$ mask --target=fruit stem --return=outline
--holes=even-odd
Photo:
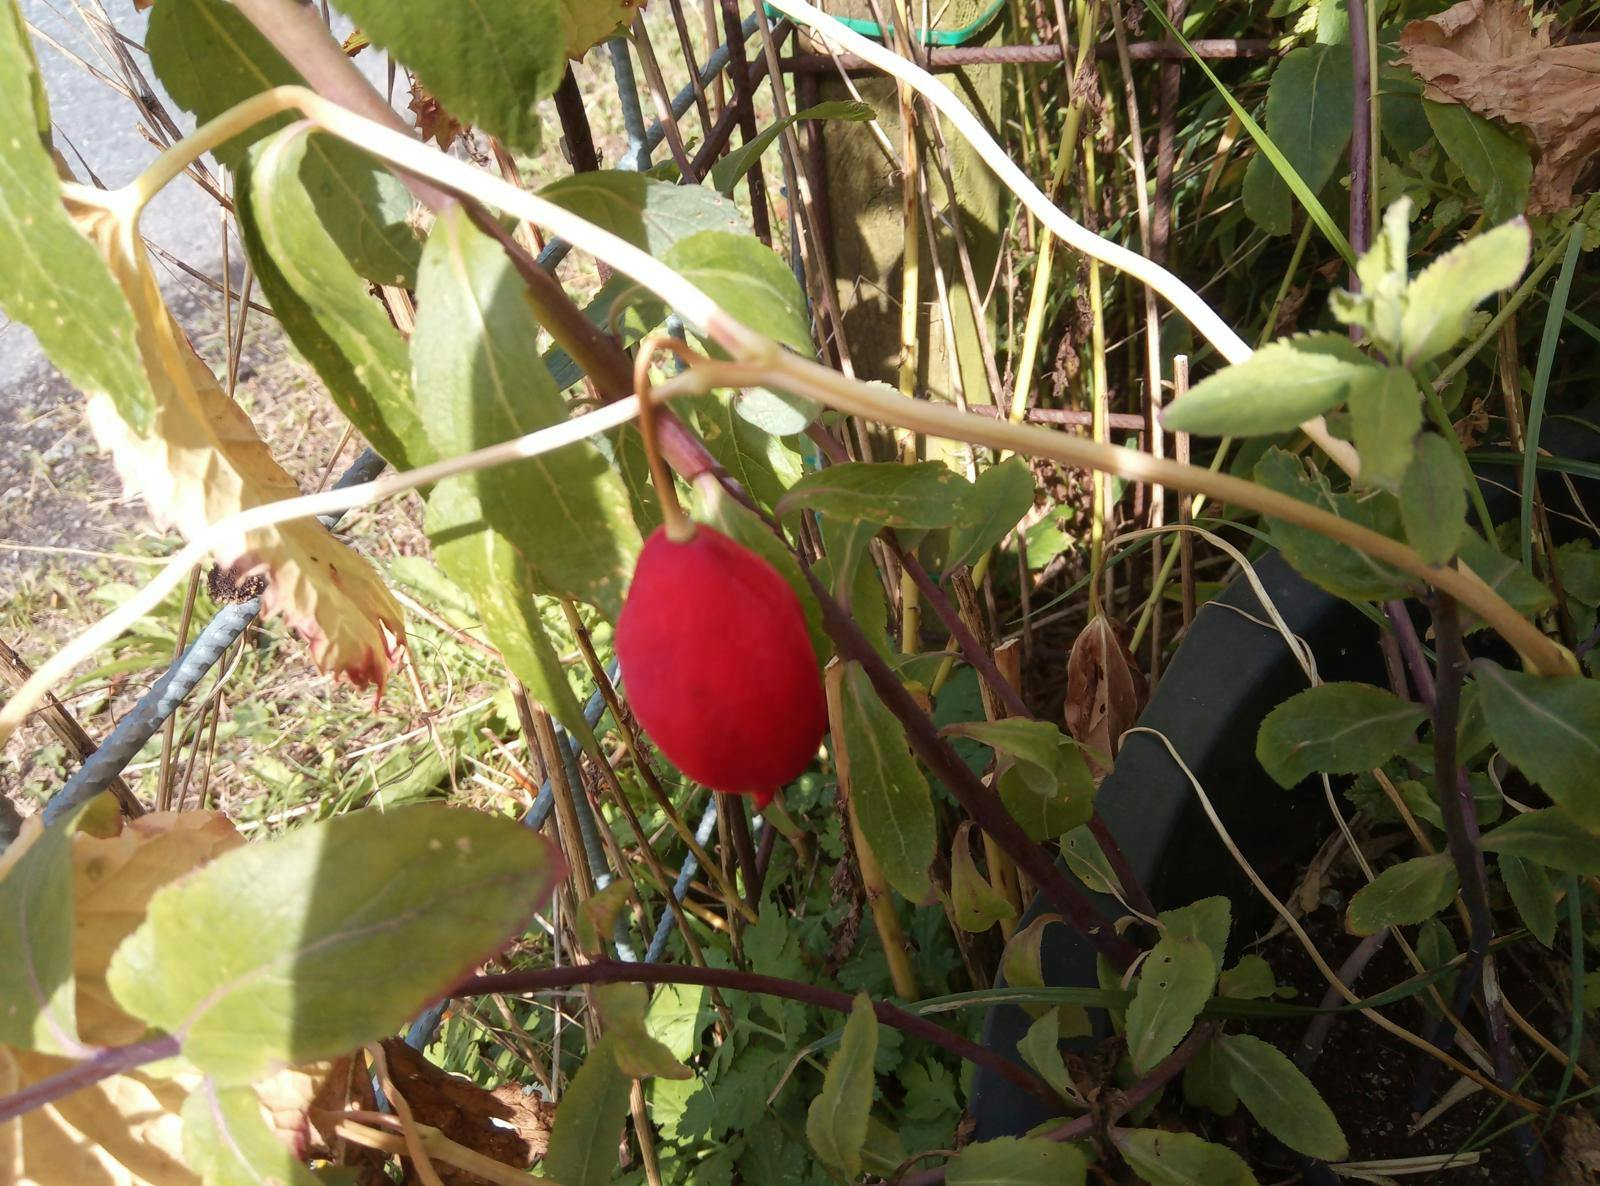
[[[686,543],[695,536],[695,525],[684,512],[678,499],[673,475],[661,455],[656,430],[655,402],[648,370],[660,350],[670,351],[685,361],[700,360],[685,344],[665,335],[653,334],[642,343],[634,363],[634,387],[639,403],[639,426],[653,483],[661,503],[663,522],[668,538],[676,543]]]

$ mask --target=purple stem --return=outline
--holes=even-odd
[[[1033,881],[1064,918],[1119,968],[1128,968],[1138,950],[1109,924],[1039,845],[1031,839],[990,790],[981,783],[912,698],[888,664],[802,560],[801,570],[821,609],[824,628],[834,641],[840,658],[860,663],[884,705],[904,724],[913,751],[953,794],[964,810]]]
[[[1339,1014],[1333,1009],[1344,1001],[1342,993],[1330,984],[1319,1005],[1324,1011],[1312,1020],[1295,1053],[1294,1062],[1301,1071],[1309,1071],[1319,1057],[1323,1045]],[[1367,965],[1382,947],[1393,931],[1385,928],[1364,939],[1345,960],[1338,970],[1338,979],[1341,985],[1353,987]]]
[[[1370,104],[1372,69],[1371,47],[1367,39],[1365,0],[1348,0],[1347,6],[1350,29],[1354,103],[1352,114],[1352,135],[1350,152],[1351,176],[1349,215],[1349,237],[1352,248],[1359,255],[1371,246],[1371,109]],[[1352,267],[1350,277],[1352,291],[1359,291],[1359,282]]]
[[[783,978],[729,969],[655,963],[626,963],[606,960],[587,964],[529,969],[470,978],[455,986],[448,995],[454,997],[547,991],[585,984],[635,983],[648,984],[693,984],[723,989],[753,992],[789,999],[848,1015],[855,1001],[851,993]],[[885,1002],[873,1002],[874,1011],[880,1022],[935,1044],[957,1056],[998,1073],[1059,1112],[1063,1100],[1044,1081],[1025,1068],[964,1037],[911,1012]]]
[[[37,1081],[19,1091],[0,1099],[0,1124],[8,1121],[89,1086],[142,1065],[177,1055],[181,1051],[178,1037],[166,1036],[144,1042],[103,1049],[57,1074]]]
[[[1418,701],[1431,713],[1435,712],[1436,693],[1434,679],[1419,637],[1404,601],[1394,600],[1384,603],[1384,610],[1417,694]]]

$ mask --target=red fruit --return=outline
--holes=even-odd
[[[803,771],[815,754],[828,721],[824,693],[801,604],[793,590],[768,562],[713,529],[696,525],[692,538],[679,543],[659,527],[644,544],[617,626],[615,644],[627,697],[640,725],[668,759],[690,778],[718,791],[753,794],[761,805]]]

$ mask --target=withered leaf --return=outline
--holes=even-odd
[[[448,150],[465,129],[465,125],[453,117],[421,82],[413,78],[408,108],[415,116],[418,132],[423,140],[435,142],[441,150]]]
[[[1136,723],[1146,695],[1146,678],[1123,642],[1119,627],[1106,616],[1100,614],[1090,620],[1073,644],[1068,661],[1068,685],[1065,706],[1065,723],[1070,734],[1082,746],[1097,776],[1106,773],[1096,755],[1116,756],[1122,734]]]
[[[111,452],[127,490],[143,496],[155,521],[190,538],[232,513],[299,495],[295,481],[279,466],[244,412],[230,399],[167,309],[134,223],[107,204],[100,190],[64,185],[68,209],[81,229],[101,251],[135,313],[138,349],[154,389],[155,403],[148,431],[134,431],[105,395],[92,396],[87,406],[88,421],[101,445]],[[281,615],[310,642],[312,658],[321,669],[349,676],[356,685],[383,684],[404,633],[402,611],[369,563],[339,541],[313,518],[250,532],[217,548],[217,561],[241,581],[258,572],[268,579],[262,595],[263,612]]]
[[[1424,85],[1424,96],[1432,101],[1457,103],[1484,117],[1517,125],[1527,131],[1537,152],[1527,211],[1531,216],[1573,207],[1594,183],[1600,152],[1600,43],[1552,45],[1549,22],[1534,28],[1528,7],[1510,0],[1463,0],[1437,16],[1408,23],[1399,39],[1405,59]]]
[[[83,1041],[110,1046],[139,1040],[148,1026],[125,1013],[113,1000],[104,976],[114,950],[143,920],[151,897],[160,887],[225,851],[244,842],[230,820],[220,812],[155,812],[123,823],[117,835],[101,838],[80,832],[73,837],[74,897],[74,963],[79,1031]]]
[[[0,1165],[18,1186],[200,1186],[201,1179],[184,1162],[181,1112],[188,1095],[202,1080],[193,1072],[164,1076],[137,1070],[101,1080],[0,1126]],[[325,1067],[286,1069],[254,1087],[276,1136],[298,1156],[306,1155],[306,1110]],[[0,1096],[71,1068],[74,1060],[0,1047]]]
[[[504,1164],[525,1171],[538,1153],[513,1122],[517,1114],[503,1099],[468,1080],[447,1073],[398,1038],[383,1041],[385,1056],[396,1089],[405,1099],[417,1122],[437,1128],[453,1141]],[[436,1160],[435,1167],[446,1186],[476,1186],[484,1180],[462,1169]],[[549,1118],[554,1114],[551,1106],[545,1127],[547,1147]]]

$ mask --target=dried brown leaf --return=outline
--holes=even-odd
[[[1590,1186],[1600,1178],[1600,1123],[1580,1107],[1559,1120],[1560,1128],[1561,1153],[1549,1186]]]
[[[465,125],[451,115],[431,92],[413,77],[408,108],[414,114],[419,134],[423,140],[435,142],[441,150],[448,150],[464,130]]]
[[[1481,116],[1523,127],[1531,138],[1537,154],[1527,214],[1547,213],[1576,205],[1595,180],[1595,162],[1600,149],[1600,43],[1552,45],[1548,22],[1534,28],[1527,6],[1509,0],[1463,0],[1437,16],[1408,23],[1399,40],[1407,62],[1425,86],[1423,95],[1432,101],[1460,103]]]
[[[1068,661],[1068,685],[1065,706],[1065,723],[1070,734],[1085,749],[1092,768],[1098,776],[1104,773],[1094,755],[1116,756],[1122,734],[1136,723],[1146,695],[1146,679],[1123,641],[1121,628],[1104,614],[1090,620],[1073,644]]]
[[[404,1097],[418,1123],[434,1127],[459,1144],[509,1166],[527,1170],[538,1154],[520,1131],[494,1122],[512,1123],[518,1114],[503,1099],[466,1079],[448,1074],[398,1038],[383,1042],[385,1056],[396,1090]],[[483,1179],[436,1159],[435,1167],[446,1186],[477,1186]],[[547,1114],[544,1132],[548,1146],[548,1121],[554,1117]]]
[[[100,248],[135,312],[141,355],[157,399],[148,433],[136,433],[116,412],[108,396],[91,397],[87,417],[98,439],[111,453],[128,491],[142,495],[159,525],[174,527],[189,539],[229,514],[299,495],[293,479],[277,464],[245,415],[198,356],[163,301],[145,249],[129,219],[108,207],[101,191],[66,185],[68,208],[85,234]],[[383,684],[403,635],[402,612],[371,566],[314,520],[300,520],[248,533],[218,548],[217,561],[241,581],[258,572],[268,577],[262,598],[264,612],[281,615],[309,641],[312,657],[321,669],[349,676],[357,685]]]

